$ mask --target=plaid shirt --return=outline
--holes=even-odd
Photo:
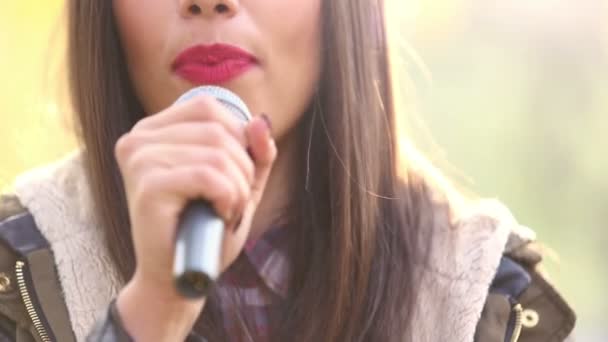
[[[224,327],[230,341],[241,340],[240,336],[244,333],[247,341],[263,342],[268,340],[275,323],[280,321],[282,312],[281,305],[287,296],[290,267],[287,251],[288,239],[289,235],[287,229],[278,226],[266,232],[256,241],[248,241],[241,254],[230,268],[223,274],[219,280],[217,289],[224,321]],[[238,326],[239,319],[235,311],[240,313],[254,330],[245,332]],[[239,301],[239,306],[235,308],[233,299],[236,295]]]
[[[290,263],[287,252],[289,231],[278,224],[277,226],[264,233],[257,241],[248,241],[236,261],[223,273],[218,282],[216,289],[223,317],[225,331],[229,341],[266,342],[270,340],[270,334],[282,317],[282,305],[287,296],[290,271]],[[114,299],[110,305],[107,315],[97,326],[90,337],[92,341],[133,341],[125,329]],[[192,342],[206,342],[206,339],[193,331],[185,341]],[[240,327],[239,316],[243,317],[253,331],[244,331]],[[231,301],[236,295],[239,307]]]

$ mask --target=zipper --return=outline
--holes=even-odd
[[[51,338],[50,338],[44,325],[41,320],[39,315],[35,307],[26,284],[24,269],[26,265],[24,261],[17,261],[15,266],[17,282],[20,294],[24,303],[29,316],[34,325],[36,331],[38,335],[43,342],[52,342]]]
[[[522,330],[523,324],[522,316],[523,310],[522,306],[518,303],[513,307],[513,311],[515,314],[515,320],[514,327],[510,342],[517,342],[519,339]]]

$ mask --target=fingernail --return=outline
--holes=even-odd
[[[267,114],[263,113],[260,116],[265,122],[270,133],[271,131],[272,133],[272,123],[270,119]]]

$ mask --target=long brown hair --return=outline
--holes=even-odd
[[[284,320],[274,335],[278,341],[408,341],[411,332],[410,319],[418,289],[415,265],[422,262],[428,252],[426,240],[419,239],[432,224],[434,206],[429,187],[422,176],[412,171],[400,178],[396,117],[382,0],[322,0],[322,71],[318,89],[297,131],[300,136],[299,174],[290,223],[298,242],[292,245],[293,268],[290,293]],[[112,1],[89,1],[69,0],[68,5],[68,50],[69,82],[73,108],[77,116],[80,138],[86,149],[86,165],[99,216],[102,220],[109,250],[118,269],[126,281],[134,271],[134,258],[126,200],[113,152],[115,141],[145,115],[135,95],[129,78],[112,11]],[[217,329],[217,308],[210,299],[201,318],[204,335],[215,341],[211,330]]]

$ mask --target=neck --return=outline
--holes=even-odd
[[[258,206],[252,222],[249,239],[256,240],[267,231],[272,228],[275,223],[281,222],[292,200],[296,172],[295,167],[297,165],[298,145],[299,140],[296,127],[290,134],[277,141],[277,145],[278,153],[269,176],[265,190],[261,200]]]

